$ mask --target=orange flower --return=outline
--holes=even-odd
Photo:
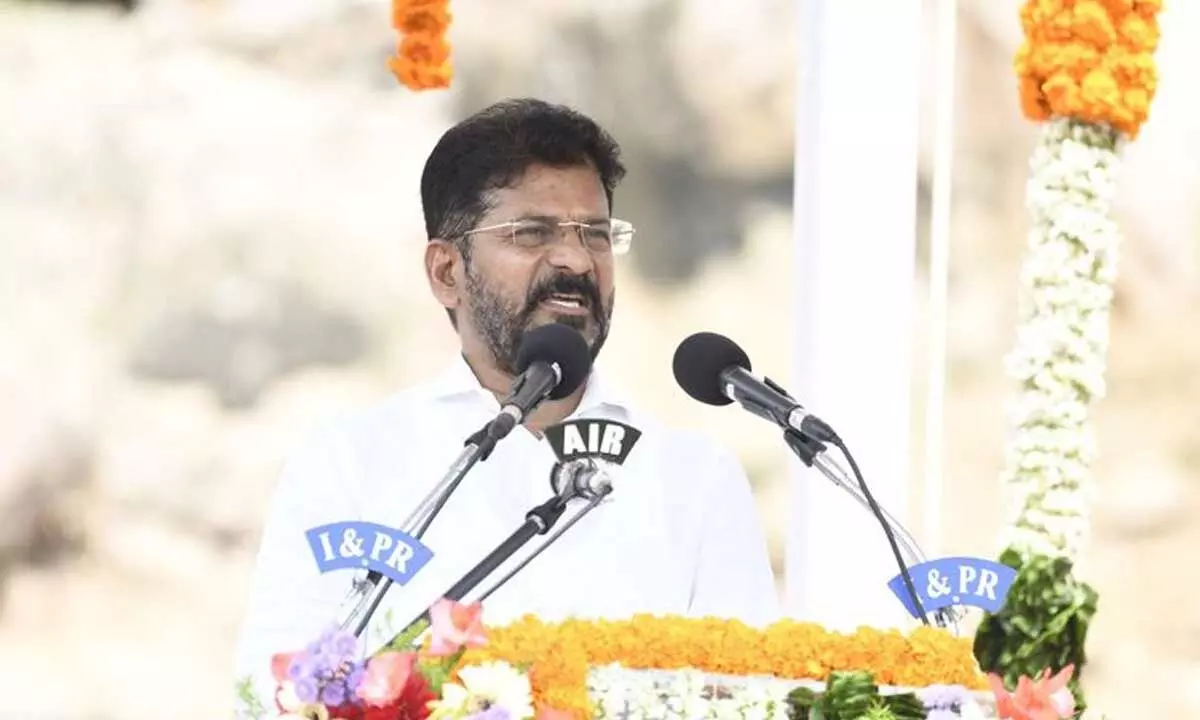
[[[1148,117],[1149,107],[1157,88],[1158,75],[1153,55],[1159,42],[1158,16],[1163,8],[1160,0],[1027,0],[1020,12],[1025,38],[1016,55],[1015,61],[1022,112],[1031,120],[1042,121],[1056,116],[1073,118],[1092,123],[1106,123],[1134,139]]]
[[[996,700],[997,711],[1001,720],[1060,720],[1073,717],[1075,712],[1075,704],[1074,697],[1066,686],[1073,673],[1074,665],[1069,665],[1051,678],[1049,669],[1045,670],[1041,678],[1033,682],[1027,675],[1020,678],[1015,692],[1010,694],[999,677],[993,673],[987,676]]]
[[[398,3],[393,7],[393,27],[403,34],[415,34],[433,36],[441,36],[448,30],[452,17],[444,3],[438,2],[432,2],[417,6],[410,5],[405,7]]]
[[[487,639],[482,622],[482,605],[478,602],[464,604],[444,598],[435,603],[430,609],[430,645],[426,653],[432,656],[446,656],[454,654],[463,648],[471,648],[480,647],[487,643]]]
[[[867,670],[879,684],[919,687],[942,683],[981,689],[989,687],[974,658],[970,638],[957,638],[938,628],[920,628],[907,636],[896,631],[861,629],[850,636],[829,631],[818,625],[784,620],[760,630],[732,620],[639,616],[623,621],[588,621],[572,619],[554,625],[529,616],[506,626],[488,628],[488,645],[465,652],[459,668],[494,659],[529,668],[535,708],[540,712],[552,709],[579,720],[593,717],[586,684],[590,668],[615,663],[631,669],[677,670],[687,668],[734,675],[772,675],[792,679],[824,679],[832,670]]]
[[[448,0],[392,0],[392,25],[402,35],[395,56],[388,59],[388,67],[403,85],[414,90],[419,90],[449,87],[453,74],[450,58],[451,48],[445,37],[453,17],[448,8]]]

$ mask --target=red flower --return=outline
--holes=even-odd
[[[341,720],[426,720],[430,714],[429,703],[438,698],[432,692],[426,679],[418,672],[412,672],[398,698],[384,706],[342,706],[328,709],[331,720],[337,718]]]

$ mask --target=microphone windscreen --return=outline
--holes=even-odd
[[[591,371],[592,357],[586,342],[580,333],[564,324],[550,323],[535,328],[525,333],[518,351],[516,371],[523,374],[533,363],[540,362],[559,365],[561,380],[548,396],[552,400],[563,399],[579,388]]]
[[[722,392],[721,372],[733,366],[739,367],[748,372],[752,369],[749,357],[741,347],[727,337],[712,332],[698,332],[684,339],[677,348],[673,360],[673,370],[676,381],[689,396],[703,403],[719,406],[728,405],[733,401]]]

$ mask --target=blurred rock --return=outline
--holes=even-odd
[[[133,341],[131,367],[133,374],[156,380],[202,382],[211,388],[226,409],[244,409],[253,405],[268,386],[285,375],[310,365],[346,366],[362,359],[367,350],[366,329],[347,314],[321,309],[310,296],[297,287],[274,289],[230,276],[216,285],[209,301],[199,308],[166,312],[153,320],[148,328]]]
[[[1180,524],[1189,522],[1196,515],[1192,485],[1176,466],[1158,453],[1149,450],[1119,459],[1107,470],[1111,475],[1129,479],[1106,486],[1101,494],[1100,515],[1097,520],[1109,533],[1128,539],[1157,537],[1169,534]]]
[[[0,375],[0,435],[3,451],[0,455],[0,516],[5,519],[0,525],[0,583],[14,566],[52,564],[81,549],[83,531],[77,500],[90,481],[90,449],[77,429],[68,427],[37,399],[36,394]]]

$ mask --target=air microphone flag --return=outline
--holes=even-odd
[[[546,428],[544,432],[559,462],[580,458],[592,458],[604,460],[617,465],[622,465],[642,434],[640,430],[616,421],[593,419],[576,419]]]
[[[923,609],[930,612],[953,606],[966,606],[979,608],[991,613],[998,612],[1003,606],[1007,595],[1016,577],[1016,570],[1006,565],[982,558],[961,556],[942,558],[922,563],[908,568]],[[887,584],[892,591],[914,617],[920,617],[905,587],[902,576],[898,575]]]
[[[315,527],[307,531],[305,535],[319,570],[322,574],[333,571],[366,569],[387,577],[402,587],[433,558],[432,551],[415,538],[400,530],[376,523],[357,521],[343,521]]]

